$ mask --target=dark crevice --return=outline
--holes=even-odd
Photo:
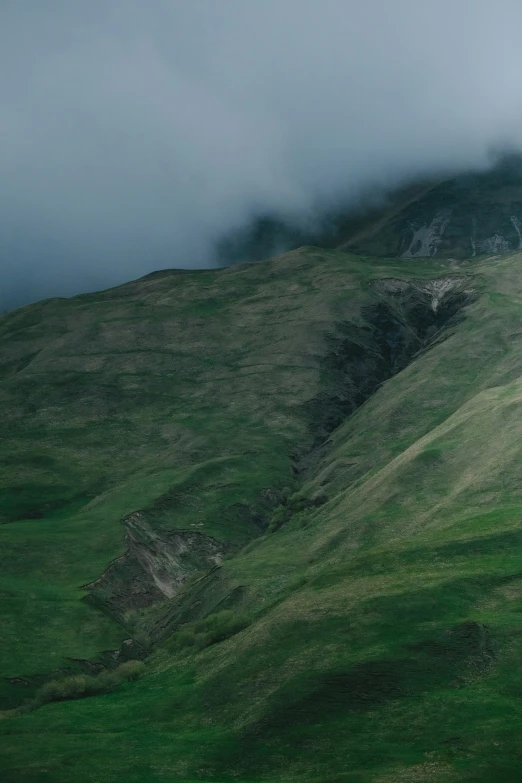
[[[377,288],[381,300],[362,309],[360,323],[345,322],[340,325],[336,334],[328,336],[329,350],[322,362],[323,385],[326,389],[306,405],[314,439],[313,450],[321,446],[332,432],[374,394],[384,382],[406,368],[417,355],[450,334],[449,329],[463,318],[463,309],[474,299],[472,291],[462,289],[463,279],[447,280],[437,282],[441,285],[446,281],[447,291],[439,294],[432,284],[407,283],[403,281],[378,281]]]

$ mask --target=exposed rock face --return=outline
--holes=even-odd
[[[136,512],[125,519],[127,551],[111,563],[104,573],[96,580],[84,586],[89,592],[89,599],[121,619],[128,609],[140,609],[173,597],[192,574],[201,571],[205,572],[220,564],[228,549],[227,545],[205,534],[191,531],[159,532],[150,526],[142,513]]]
[[[414,223],[409,228],[404,230],[404,242],[409,244],[407,248],[402,254],[402,258],[419,258],[436,256],[442,244],[445,232],[452,217],[451,212],[442,211],[435,214],[431,222],[420,226]],[[516,237],[507,238],[503,234],[497,233],[478,239],[477,234],[477,219],[473,217],[469,228],[469,237],[465,237],[467,243],[469,239],[470,256],[500,254],[521,248],[522,243],[521,222],[517,216],[510,216],[509,220],[516,232]],[[448,252],[452,252],[451,245]]]
[[[219,251],[224,264],[258,260],[303,245],[334,247],[366,256],[399,257],[410,259],[437,257],[463,259],[522,250],[522,155],[507,155],[489,170],[463,174],[447,179],[413,183],[388,194],[379,204],[333,216],[320,230],[307,230],[274,215],[254,219],[247,228],[224,239]]]
[[[483,240],[476,245],[477,249],[483,254],[494,254],[508,252],[512,249],[512,245],[510,241],[503,236],[497,233],[494,234],[494,235]]]
[[[462,175],[434,183],[401,206],[400,194],[391,195],[382,215],[377,215],[373,227],[366,226],[365,231],[346,238],[341,248],[366,255],[410,258],[433,257],[468,259],[479,256],[490,256],[522,249],[522,157],[509,155],[490,170]]]
[[[412,226],[413,234],[409,247],[403,254],[403,258],[429,257],[435,256],[440,245],[445,231],[451,217],[451,211],[443,210],[436,214],[431,222],[420,227]]]
[[[520,219],[516,216],[511,215],[510,220],[517,233],[518,237],[518,247],[515,249],[522,249],[522,225]]]
[[[477,218],[473,217],[468,226],[459,227],[460,241],[465,243],[469,256],[500,254],[522,248],[521,220],[516,216],[512,215],[509,219],[509,234],[500,219],[498,225],[504,229],[506,235],[496,232],[491,235],[478,237]],[[451,212],[437,212],[430,223],[419,225],[414,223],[402,229],[403,235],[403,243],[408,245],[406,250],[401,254],[403,258],[413,258],[432,257],[438,255],[442,247],[445,233],[452,218]],[[455,239],[451,240],[442,255],[458,251],[454,246]],[[517,233],[513,236],[513,229]]]
[[[436,313],[441,303],[450,298],[453,293],[462,293],[466,296],[472,297],[473,293],[471,289],[465,291],[466,276],[454,276],[425,281],[407,281],[391,278],[382,279],[374,282],[375,289],[382,295],[392,294],[390,295],[414,298],[418,294],[419,303],[423,303],[426,295],[430,301],[431,310]]]

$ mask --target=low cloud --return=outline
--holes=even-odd
[[[45,0],[3,0],[0,17],[0,309],[40,298],[101,288],[165,267],[212,266],[214,241],[261,211],[278,211],[285,215],[312,216],[319,205],[355,198],[369,185],[389,185],[418,174],[485,166],[491,148],[518,147],[522,132],[522,92],[520,87],[522,6],[513,0],[364,0],[149,0]]]

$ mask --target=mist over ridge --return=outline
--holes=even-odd
[[[277,214],[306,226],[315,224],[317,216],[340,203],[353,204],[368,189],[392,187],[411,178],[436,176],[489,165],[492,150],[521,148],[522,110],[519,82],[522,60],[519,39],[522,9],[514,0],[485,3],[369,0],[364,4],[339,0],[266,0],[262,3],[154,0],[146,5],[135,0],[94,0],[90,3],[30,0],[4,3],[0,15],[0,308],[105,287],[165,267],[201,268],[217,264],[213,251],[217,239],[244,226],[256,214]]]

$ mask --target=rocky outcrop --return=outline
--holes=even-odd
[[[451,217],[451,211],[443,210],[435,214],[430,223],[418,227],[414,225],[412,229],[413,234],[409,246],[402,255],[405,258],[411,258],[430,257],[436,255],[438,249],[440,245],[445,231]]]
[[[465,276],[453,276],[424,281],[407,281],[399,279],[387,278],[374,282],[374,287],[381,296],[393,295],[393,297],[416,298],[423,304],[428,304],[424,301],[427,296],[431,310],[436,313],[440,305],[447,302],[451,304],[454,300],[453,294],[462,294],[466,297],[472,298],[473,292],[471,288],[467,290],[465,285],[469,278]]]
[[[121,620],[129,609],[141,609],[169,599],[179,592],[186,580],[197,572],[207,572],[221,563],[228,549],[228,545],[202,533],[191,531],[177,531],[161,532],[151,527],[141,512],[137,512],[122,520],[126,530],[126,551],[122,556],[113,561],[99,578],[83,587],[89,592],[87,600],[96,604]]]

